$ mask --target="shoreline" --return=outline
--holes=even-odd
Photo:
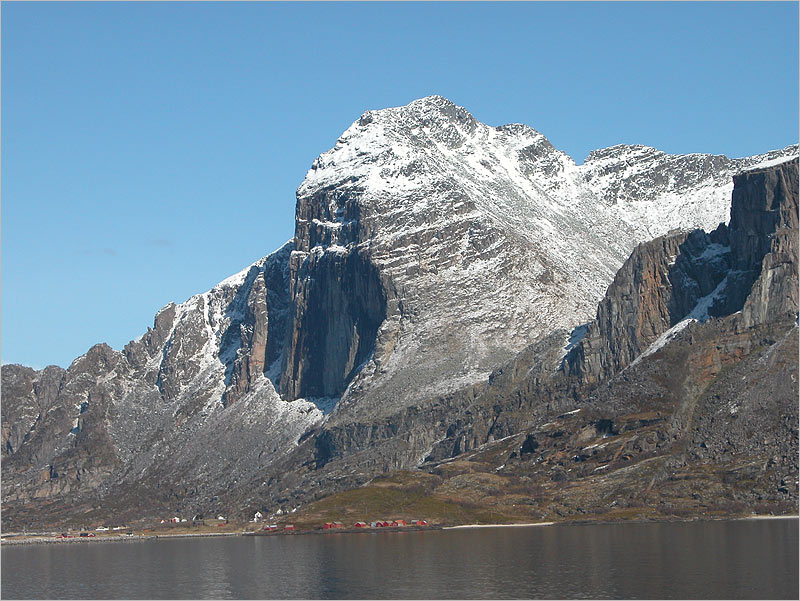
[[[558,521],[498,524],[464,524],[449,526],[431,525],[427,527],[391,527],[376,529],[348,529],[325,530],[273,531],[269,532],[255,531],[180,533],[124,535],[113,535],[94,537],[76,537],[67,539],[54,536],[27,536],[14,532],[10,538],[3,536],[0,540],[0,546],[11,546],[41,544],[61,544],[111,542],[139,542],[149,540],[187,538],[200,538],[234,536],[252,537],[273,536],[292,536],[314,534],[358,534],[387,532],[453,530],[493,528],[517,528],[559,525],[612,524],[639,523],[657,523],[665,520],[627,520],[617,521],[587,520],[575,521],[566,520]],[[701,520],[666,520],[670,522],[715,521],[753,521],[776,520],[800,520],[800,514],[790,515],[756,515],[705,519]]]
[[[748,516],[740,518],[732,518],[739,520],[765,520],[788,519],[800,519],[800,515],[797,514],[793,515],[756,515]]]
[[[11,538],[3,537],[0,541],[1,546],[10,546],[36,544],[62,544],[85,543],[114,542],[137,542],[149,540],[172,538],[194,538],[228,536],[241,536],[243,532],[207,532],[209,533],[154,534],[120,535],[109,535],[105,536],[62,538],[58,536],[32,536],[16,535]]]
[[[470,524],[442,527],[442,530],[462,529],[483,528],[495,528],[518,527],[530,527],[554,525],[562,522],[556,522],[551,521],[547,522],[521,523],[497,524]]]

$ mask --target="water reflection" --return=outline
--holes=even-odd
[[[330,534],[316,536],[180,539],[137,542],[7,547],[2,550],[2,598],[259,599],[300,598],[311,599],[648,598],[798,598],[798,520],[762,521],[604,525],[386,533]]]

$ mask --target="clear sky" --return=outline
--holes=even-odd
[[[150,327],[155,312],[170,301],[182,302],[272,251],[293,235],[294,193],[311,164],[364,110],[403,105],[425,95],[442,94],[490,125],[525,122],[581,163],[590,150],[620,143],[644,143],[673,153],[702,152],[747,156],[798,142],[798,3],[353,3],[2,3],[2,362],[65,366],[101,340],[118,349]]]

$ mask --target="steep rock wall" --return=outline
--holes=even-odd
[[[678,233],[639,245],[617,274],[598,310],[596,320],[588,326],[585,337],[567,354],[563,367],[568,375],[577,375],[585,384],[605,379],[622,370],[672,328],[687,319],[704,321],[709,318],[743,311],[744,325],[750,326],[796,313],[798,304],[797,289],[797,159],[746,173],[735,177],[729,228],[722,224],[710,234],[697,230],[690,233]]]
[[[361,219],[362,208],[358,201],[359,191],[323,190],[308,196],[298,195],[295,240],[296,249],[291,255],[289,266],[289,288],[291,319],[287,334],[286,355],[280,382],[280,390],[284,398],[338,398],[374,350],[378,331],[387,314],[387,292],[378,270],[371,260],[367,248],[360,248],[359,243],[369,240],[369,232],[363,231],[369,221]]]
[[[798,160],[782,164],[781,169],[766,169],[742,174],[735,179],[736,185],[733,201],[738,219],[730,225],[734,233],[734,267],[757,275],[742,309],[744,324],[750,326],[785,316],[797,316],[798,305]],[[760,190],[766,190],[766,195],[758,194]]]

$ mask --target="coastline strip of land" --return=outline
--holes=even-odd
[[[523,523],[495,524],[471,524],[452,526],[443,527],[442,530],[473,528],[489,528],[512,527],[522,527],[543,526],[552,525],[557,522],[549,522]]]
[[[512,528],[546,526],[558,524],[565,522],[548,521],[544,522],[494,524],[467,524],[448,526],[433,526],[429,528],[417,528],[409,527],[401,528],[361,529],[323,530],[311,530],[287,532],[281,531],[272,532],[240,531],[217,532],[152,533],[128,535],[120,534],[90,537],[86,536],[77,536],[66,538],[59,536],[33,535],[25,535],[21,533],[4,534],[0,540],[3,545],[79,543],[104,542],[137,541],[173,538],[190,538],[232,536],[255,536],[315,534],[325,534],[412,531],[410,530],[440,530],[494,528]],[[800,519],[800,515],[755,515],[726,518],[733,520],[795,520]],[[601,523],[627,523],[625,522],[597,522]]]
[[[12,537],[2,536],[2,545],[45,544],[110,542],[131,541],[138,541],[171,538],[214,537],[223,536],[234,536],[243,534],[240,532],[209,532],[207,533],[185,533],[173,534],[169,533],[157,534],[115,535],[109,535],[90,537],[75,536],[70,538],[65,538],[58,536],[16,536]]]

